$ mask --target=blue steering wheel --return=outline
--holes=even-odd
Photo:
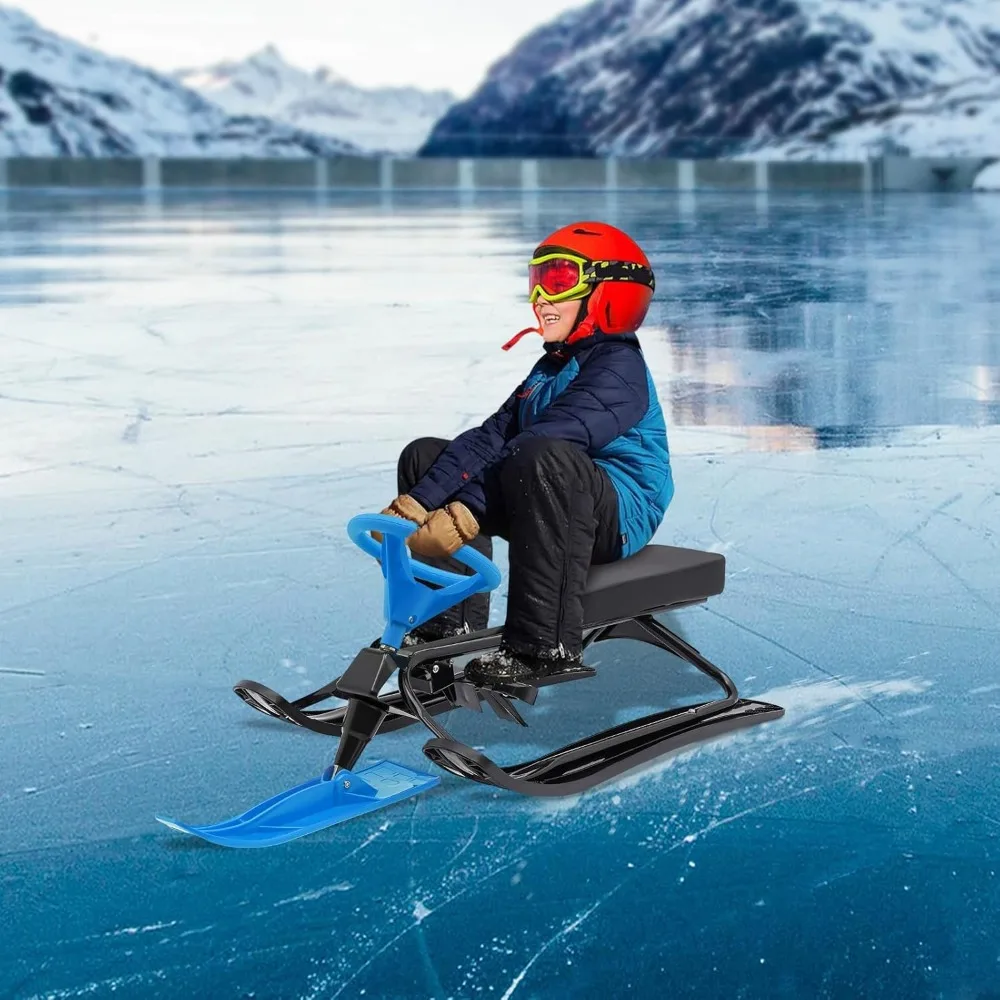
[[[415,523],[392,515],[376,514],[359,514],[350,519],[347,526],[348,535],[359,548],[379,561],[385,581],[383,610],[387,623],[381,640],[384,645],[397,650],[407,632],[476,593],[493,591],[501,582],[501,571],[492,561],[471,546],[464,545],[451,556],[473,570],[473,576],[468,576],[443,570],[412,559],[404,540],[418,528]],[[378,542],[370,535],[374,531],[382,533],[382,543]],[[420,585],[418,580],[441,588],[433,589]]]

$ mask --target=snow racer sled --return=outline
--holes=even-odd
[[[477,688],[452,666],[452,659],[498,647],[502,629],[495,627],[446,639],[403,645],[404,634],[475,593],[492,591],[502,578],[494,562],[467,545],[453,555],[474,572],[471,576],[447,572],[412,559],[404,541],[417,525],[390,515],[362,514],[350,519],[347,533],[360,548],[378,560],[385,580],[384,611],[386,626],[380,641],[361,649],[344,674],[293,702],[252,679],[238,681],[233,690],[250,706],[272,717],[340,740],[333,763],[323,774],[276,796],[225,822],[197,827],[156,816],[164,825],[224,846],[263,847],[288,841],[437,786],[440,778],[385,760],[354,770],[363,752],[375,736],[421,722],[433,735],[422,750],[433,764],[454,775],[526,795],[553,796],[577,793],[680,747],[783,716],[783,707],[740,698],[733,680],[655,618],[654,614],[702,602],[724,590],[725,560],[721,554],[653,544],[618,562],[591,567],[586,591],[584,646],[607,639],[632,638],[673,653],[716,681],[724,691],[722,699],[651,714],[616,726],[526,762],[503,766],[454,738],[435,720],[438,715],[460,708],[482,712],[483,702],[501,718],[526,726],[514,702],[535,703],[539,687],[591,677],[596,671],[582,665],[532,684]],[[398,670],[398,691],[379,694],[388,679]],[[347,702],[328,709],[315,707],[331,698]],[[382,533],[380,544],[370,532]]]

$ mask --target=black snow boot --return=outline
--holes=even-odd
[[[473,659],[465,666],[464,678],[478,687],[502,687],[506,685],[531,685],[539,681],[582,666],[582,656],[570,655],[561,649],[530,654],[522,651],[515,651],[501,643],[500,648]]]
[[[402,642],[402,648],[412,647],[419,644],[467,634],[471,631],[468,626],[442,627],[429,624],[417,627],[405,635]],[[381,637],[377,637],[371,644],[371,648],[379,648],[381,644]]]

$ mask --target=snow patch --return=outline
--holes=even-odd
[[[786,710],[785,719],[777,721],[776,726],[795,716],[802,716],[849,703],[861,703],[880,696],[889,698],[922,694],[932,686],[932,682],[916,678],[848,683],[840,683],[834,680],[828,680],[788,685],[771,689],[753,697],[760,700],[782,705]]]
[[[126,935],[131,936],[169,928],[177,925],[178,921],[162,922],[141,926],[133,926],[117,929],[108,933],[106,936],[119,936]]]
[[[982,191],[1000,191],[1000,161],[997,161],[984,168],[976,177],[973,182],[973,190]],[[996,134],[1000,134],[1000,125],[998,125]]]
[[[322,898],[331,893],[336,892],[343,892],[351,890],[354,886],[350,883],[344,882],[339,882],[311,890],[308,890],[294,896],[282,899],[274,903],[275,907],[297,902],[312,901]]]

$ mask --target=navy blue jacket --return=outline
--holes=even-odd
[[[429,511],[451,500],[461,501],[480,518],[486,508],[481,476],[488,467],[503,460],[521,443],[531,437],[553,437],[580,445],[608,474],[617,490],[624,557],[645,546],[659,525],[674,493],[664,417],[636,335],[607,335],[598,331],[574,344],[545,344],[545,352],[526,378],[491,417],[456,437],[409,493]]]

